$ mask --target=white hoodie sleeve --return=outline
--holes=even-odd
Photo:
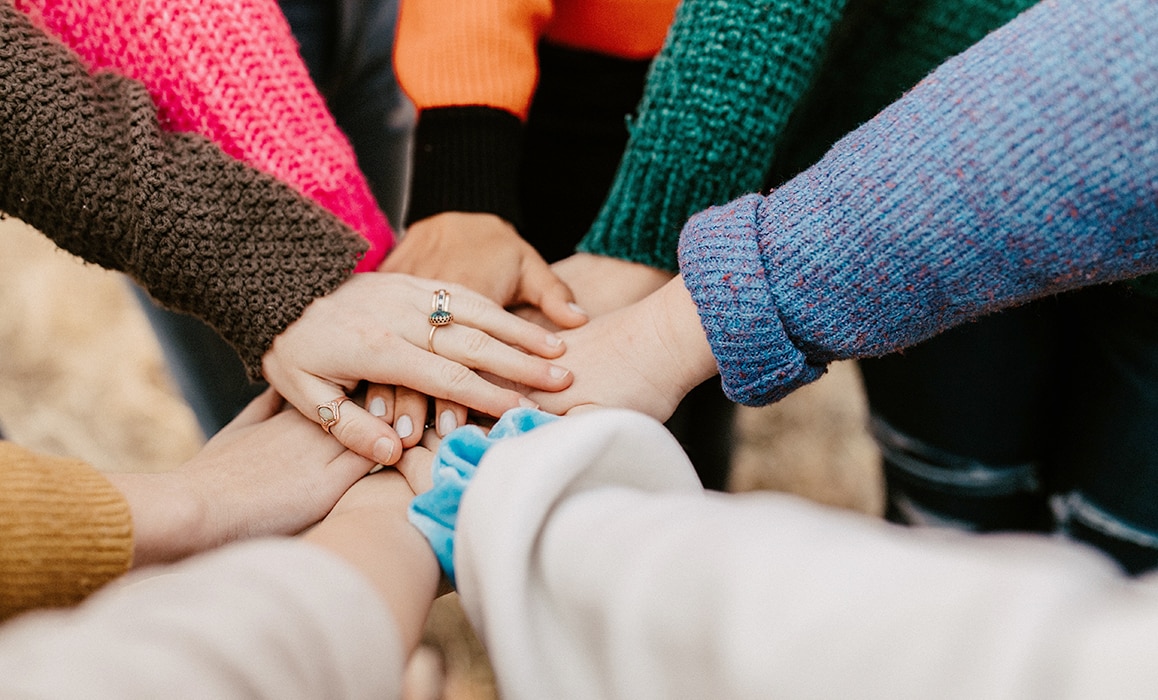
[[[906,529],[781,494],[724,495],[701,491],[689,461],[663,426],[637,413],[610,409],[568,418],[495,445],[486,454],[461,504],[455,550],[459,594],[488,649],[505,699],[854,697],[867,698],[1130,697],[1158,692],[1158,668],[1151,661],[1158,644],[1158,588],[1153,579],[1132,583],[1092,550],[1035,536],[976,536]]]

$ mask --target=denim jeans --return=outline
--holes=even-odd
[[[873,429],[884,458],[891,520],[913,524],[944,525],[978,531],[1025,530],[1056,532],[1102,549],[1132,574],[1158,567],[1158,301],[1118,284],[1077,291],[991,316],[943,334],[904,352],[860,363],[873,415]]]
[[[399,0],[280,0],[281,7],[300,46],[301,55],[340,128],[351,141],[359,164],[382,210],[396,228],[403,219],[415,111],[397,84],[391,59]],[[212,436],[264,388],[248,381],[242,364],[230,346],[200,320],[159,307],[139,289],[137,295],[158,338],[170,371],[186,401],[191,407],[204,434]]]

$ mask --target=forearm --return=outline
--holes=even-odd
[[[162,133],[149,95],[139,84],[110,74],[91,75],[68,50],[33,27],[23,14],[2,3],[0,19],[5,51],[0,63],[0,209],[35,226],[63,248],[103,267],[127,272],[167,306],[202,317],[237,349],[254,376],[259,376],[260,359],[275,336],[296,319],[312,300],[336,288],[352,271],[366,245],[337,220],[283,184],[232,159],[201,137]]]
[[[680,5],[664,47],[653,64],[638,114],[632,123],[630,140],[608,197],[594,225],[579,246],[580,251],[622,258],[673,272],[677,268],[676,253],[680,229],[690,215],[706,207],[761,188],[782,129],[814,76],[829,36],[842,11],[845,0],[808,0],[804,2],[761,2],[754,0],[721,3],[702,0],[687,0]]]
[[[831,360],[877,355],[911,345],[968,319],[1031,299],[1085,285],[1133,277],[1158,268],[1156,237],[1158,149],[1150,127],[1158,113],[1158,58],[1147,39],[1158,29],[1158,11],[1151,3],[1122,1],[1107,5],[1084,2],[1044,2],[939,69],[898,102],[837,144],[821,162],[763,199],[753,194],[696,216],[685,229],[681,244],[681,268],[711,341],[729,395],[745,403],[766,403],[819,376]]]

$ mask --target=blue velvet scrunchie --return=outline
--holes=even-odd
[[[408,510],[408,520],[421,531],[430,544],[441,566],[451,583],[455,584],[454,559],[454,534],[461,499],[484,454],[497,441],[523,434],[539,426],[557,420],[556,416],[535,409],[517,408],[506,412],[486,435],[478,426],[466,426],[456,429],[443,439],[432,465],[433,488],[413,499]]]

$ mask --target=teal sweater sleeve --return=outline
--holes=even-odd
[[[947,62],[905,96],[836,144],[819,163],[765,197],[750,195],[699,214],[688,222],[681,240],[680,259],[684,282],[696,303],[729,396],[743,404],[769,403],[821,375],[828,361],[879,355],[909,346],[983,314],[1068,289],[1129,278],[1158,270],[1158,58],[1153,38],[1158,32],[1158,3],[1154,0],[1045,0],[959,56]]]
[[[671,271],[677,270],[676,251],[681,227],[692,213],[761,187],[779,131],[813,78],[827,41],[843,10],[844,0],[685,0],[679,7],[664,47],[653,64],[637,117],[631,125],[629,143],[606,202],[578,250],[628,260]]]

